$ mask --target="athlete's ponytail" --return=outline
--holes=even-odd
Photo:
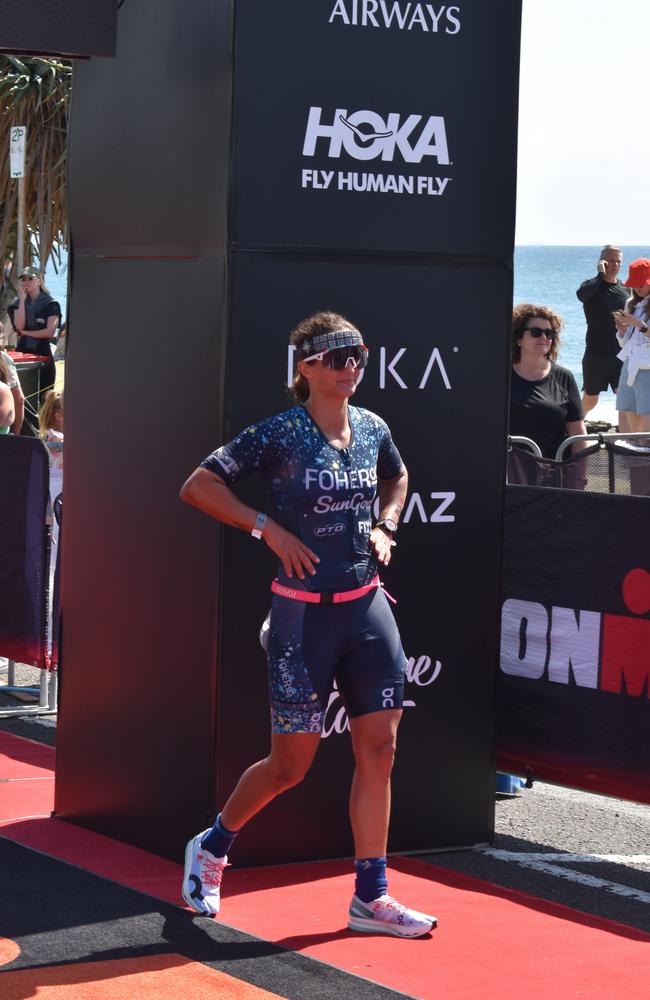
[[[304,404],[308,399],[310,394],[308,381],[297,371],[290,386],[290,392],[296,403]]]
[[[303,320],[292,330],[289,340],[289,344],[295,347],[295,355],[297,361],[301,359],[301,348],[304,342],[320,335],[343,329],[350,330],[357,330],[356,326],[340,314],[326,311],[321,311]],[[291,394],[295,401],[302,404],[308,400],[310,392],[308,381],[297,370],[290,387]]]

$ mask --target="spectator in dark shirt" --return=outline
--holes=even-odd
[[[585,353],[582,360],[583,374],[583,394],[582,403],[585,416],[597,405],[600,392],[607,391],[608,386],[617,392],[622,364],[617,356],[620,349],[617,339],[613,313],[624,308],[628,295],[627,291],[618,276],[622,262],[622,252],[617,246],[607,245],[601,249],[596,276],[583,282],[575,293],[582,303],[587,324]],[[622,432],[630,428],[620,426]]]
[[[7,310],[12,323],[18,334],[17,351],[39,355],[45,361],[40,380],[40,396],[42,402],[47,392],[55,386],[56,370],[50,344],[61,321],[61,312],[59,304],[51,296],[43,284],[42,278],[37,268],[30,266],[23,269],[19,279],[18,298]]]
[[[522,304],[514,307],[512,331],[512,362],[509,433],[513,436],[525,436],[536,442],[546,458],[554,458],[561,443],[568,437],[586,433],[579,391],[574,377],[570,371],[556,363],[559,346],[559,335],[563,320],[549,308],[530,304]],[[584,447],[583,442],[573,446],[574,451]]]

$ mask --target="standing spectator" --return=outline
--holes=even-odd
[[[624,307],[628,294],[618,275],[622,262],[622,252],[617,246],[607,245],[601,249],[596,276],[583,282],[575,293],[582,303],[587,324],[585,353],[582,360],[583,376],[583,389],[582,406],[585,417],[597,404],[600,392],[606,391],[609,385],[616,394],[618,387],[621,369],[621,363],[617,356],[619,350],[613,313]],[[619,430],[623,432],[629,428],[620,426]]]
[[[20,383],[14,362],[6,352],[0,350],[0,381],[4,382],[8,387],[13,397],[14,411],[15,417],[10,429],[17,435],[21,432],[24,416],[24,412],[25,398]]]
[[[61,321],[61,310],[58,302],[54,300],[43,284],[41,276],[36,267],[25,267],[20,276],[18,298],[7,310],[18,336],[17,350],[41,356],[48,361],[41,371],[40,396],[42,402],[46,392],[54,387],[56,371],[50,344]]]
[[[554,311],[547,307],[521,303],[513,309],[512,338],[512,362],[509,429],[510,435],[528,437],[537,443],[544,457],[554,458],[559,447],[566,438],[586,434],[579,392],[574,376],[568,369],[557,364],[562,320]],[[573,446],[574,452],[586,446],[581,442]]]
[[[633,291],[624,311],[617,312],[615,318],[621,350],[619,356],[623,362],[620,387],[617,401],[621,417],[625,418],[631,432],[650,432],[650,259],[641,258],[632,262],[629,267],[629,276],[624,285]]]

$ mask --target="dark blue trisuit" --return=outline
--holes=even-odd
[[[253,473],[262,473],[276,521],[299,538],[320,557],[314,576],[307,574],[304,581],[286,576],[280,562],[277,580],[292,588],[320,592],[340,592],[364,586],[377,575],[377,561],[368,544],[378,480],[394,479],[404,466],[385,422],[368,410],[349,405],[351,440],[347,450],[331,446],[306,409],[300,405],[251,426],[207,458],[201,465],[231,485]],[[391,609],[380,587],[358,599],[338,604],[309,604],[273,594],[268,645],[269,680],[274,733],[320,733],[334,678],[349,715],[354,717],[387,708],[401,708],[406,660]]]

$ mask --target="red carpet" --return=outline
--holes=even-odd
[[[230,872],[224,912],[230,925],[418,997],[451,1000],[539,1000],[562,1000],[574,996],[603,999],[647,1000],[650,969],[649,935],[425,864],[405,858],[392,860],[390,886],[396,897],[440,917],[440,926],[429,938],[413,941],[361,936],[341,930],[350,891],[349,863],[325,863]]]
[[[391,890],[399,898],[439,916],[442,925],[428,938],[412,941],[354,934],[344,929],[351,886],[350,862],[329,862],[228,871],[224,888],[223,923],[423,1000],[565,1000],[570,997],[592,1000],[647,1000],[650,969],[650,934],[405,858],[392,859]],[[0,835],[158,898],[178,903],[180,867],[137,849],[49,817],[53,790],[48,770],[54,760],[52,750],[2,733],[0,742]],[[71,994],[53,992],[42,996],[67,998]],[[120,993],[101,993],[97,997],[119,997]],[[254,995],[222,992],[223,997]]]

